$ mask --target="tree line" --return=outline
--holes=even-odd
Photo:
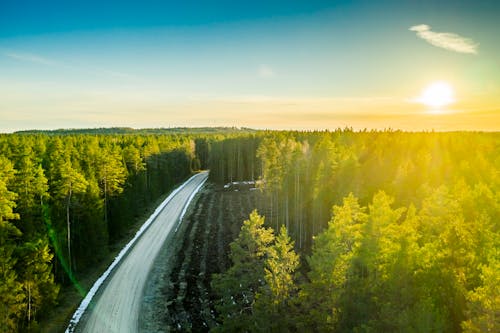
[[[38,133],[28,134],[0,135],[0,332],[36,330],[38,320],[52,308],[56,302],[60,286],[74,284],[84,296],[85,292],[78,284],[78,279],[91,267],[102,261],[108,253],[111,244],[125,234],[151,203],[187,177],[205,161],[196,155],[195,138],[188,135],[101,135],[79,134],[51,135]],[[198,138],[201,145],[206,139]]]
[[[301,331],[309,327],[319,331],[494,331],[498,329],[499,289],[499,238],[500,133],[408,133],[397,131],[354,131],[347,129],[330,132],[262,131],[202,131],[196,134],[171,134],[129,133],[128,129],[123,133],[23,133],[0,136],[0,331],[36,330],[36,322],[56,303],[60,285],[77,285],[78,278],[107,255],[111,244],[124,235],[150,204],[196,170],[210,168],[210,179],[221,184],[241,180],[256,180],[266,199],[259,208],[267,222],[256,212],[251,215],[231,249],[232,268],[214,279],[213,289],[220,294],[220,330],[274,331],[281,330]]]
[[[260,133],[260,142],[255,152],[262,171],[260,179],[268,204],[261,208],[267,220],[254,212],[244,224],[238,237],[231,246],[232,267],[226,272],[214,277],[212,285],[220,300],[217,306],[220,324],[214,331],[241,331],[264,332],[274,331],[377,332],[492,332],[500,330],[500,258],[498,252],[500,241],[500,133],[476,133],[466,132],[444,133],[406,133],[398,131],[371,131],[355,132],[347,129],[330,132],[274,132]]]
[[[212,180],[223,183],[235,180],[258,180],[269,204],[262,208],[268,220],[277,230],[282,223],[286,226],[300,248],[310,248],[312,237],[326,228],[333,205],[342,203],[343,198],[352,192],[364,204],[368,204],[375,193],[381,190],[395,198],[397,204],[407,205],[413,202],[419,202],[425,193],[442,185],[450,188],[461,182],[471,186],[481,183],[495,190],[500,184],[499,168],[500,162],[500,135],[496,133],[455,132],[443,133],[429,132],[411,133],[396,131],[367,131],[355,132],[350,129],[341,129],[331,132],[263,131],[211,143],[210,166]]]

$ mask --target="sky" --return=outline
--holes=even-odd
[[[46,1],[0,0],[0,133],[28,129],[84,128],[122,126],[137,128],[168,127],[230,126],[269,129],[331,129],[350,127],[355,129],[450,130],[500,130],[500,2],[496,1],[259,1],[93,1]],[[422,96],[433,96],[441,93],[427,90],[438,81],[449,87],[447,104],[436,107]]]

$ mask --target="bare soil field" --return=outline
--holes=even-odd
[[[200,332],[207,331],[217,324],[214,304],[215,298],[210,288],[211,275],[228,269],[230,262],[228,256],[230,243],[237,237],[242,223],[249,215],[252,210],[259,207],[262,200],[260,191],[246,188],[226,188],[207,182],[193,202],[182,224],[174,235],[174,239],[165,246],[157,258],[145,289],[139,326],[141,332],[166,332],[187,331]]]

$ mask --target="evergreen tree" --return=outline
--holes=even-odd
[[[0,331],[5,332],[15,331],[17,327],[17,320],[22,314],[24,296],[22,292],[22,285],[19,283],[15,267],[17,260],[15,253],[16,244],[14,239],[20,237],[21,233],[9,220],[20,218],[14,211],[16,194],[10,191],[7,186],[10,181],[14,179],[14,170],[10,161],[0,155]]]
[[[15,173],[15,171],[10,161],[2,156],[0,156],[0,226],[9,225],[8,221],[14,219],[18,219],[19,215],[12,210],[16,207],[15,199],[17,198],[17,194],[9,190],[7,186],[9,182],[13,180]]]
[[[122,192],[124,183],[126,178],[126,169],[123,163],[123,160],[117,147],[111,147],[113,148],[102,149],[102,150],[97,158],[97,176],[104,198],[104,219],[106,224],[108,224],[108,197]]]
[[[24,301],[25,297],[22,289],[22,285],[18,280],[15,268],[16,260],[14,255],[15,244],[0,241],[0,331],[5,332],[12,332],[17,330],[17,321],[22,315],[24,308]],[[5,238],[5,231],[3,225],[0,229],[0,238]]]
[[[244,331],[253,326],[252,316],[254,312],[255,295],[265,283],[265,264],[267,251],[269,246],[274,240],[274,235],[272,229],[264,228],[264,217],[259,216],[255,209],[250,215],[249,219],[244,222],[238,237],[230,246],[231,250],[230,254],[230,258],[233,264],[226,272],[214,276],[212,282],[213,288],[216,294],[220,296],[220,301],[216,306],[222,326],[216,328],[220,331],[234,332],[235,331]]]
[[[267,332],[288,332],[293,329],[296,324],[293,317],[294,309],[294,303],[296,300],[298,289],[296,282],[295,276],[299,263],[299,258],[293,249],[294,243],[289,236],[286,227],[282,226],[273,244],[269,246],[267,257],[265,261],[265,276],[266,285],[261,288],[261,292],[256,297],[254,319],[256,331]]]
[[[21,281],[24,294],[24,300],[25,306],[24,310],[28,328],[29,328],[39,312],[43,313],[52,307],[55,303],[60,288],[54,282],[54,277],[52,273],[52,268],[51,261],[53,257],[49,250],[48,241],[40,239],[38,241],[25,243],[20,250],[20,259],[17,265],[17,271],[21,272],[18,278]]]
[[[489,265],[483,265],[481,268],[482,273],[481,275],[482,285],[474,290],[470,291],[467,296],[468,305],[467,316],[469,318],[462,323],[463,332],[498,332],[500,329],[500,274],[498,274],[500,270],[500,261],[492,256]]]
[[[333,206],[333,218],[329,223],[328,229],[315,237],[311,255],[308,259],[310,270],[308,274],[310,282],[303,286],[303,291],[301,297],[307,314],[302,318],[305,328],[310,327],[318,331],[326,332],[336,330],[341,319],[340,300],[344,289],[348,282],[350,265],[361,244],[362,238],[362,228],[366,224],[368,217],[365,212],[366,208],[360,206],[356,197],[351,194],[344,199],[343,206]]]
[[[71,227],[70,210],[72,203],[73,195],[84,193],[87,187],[88,183],[82,174],[80,173],[72,166],[70,161],[66,160],[56,167],[57,179],[54,184],[54,197],[64,202],[65,202],[66,218],[67,247],[68,253],[69,274],[73,273],[72,267],[71,238]]]

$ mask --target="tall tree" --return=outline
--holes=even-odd
[[[218,327],[218,330],[227,332],[242,331],[253,325],[252,317],[255,295],[265,283],[265,260],[269,245],[274,241],[274,235],[272,229],[264,227],[264,217],[262,217],[254,210],[250,215],[249,219],[244,222],[237,239],[230,244],[231,251],[230,255],[233,265],[224,273],[213,276],[212,286],[214,290],[220,297],[220,301],[216,306],[219,313],[219,317],[223,325]]]
[[[97,168],[98,179],[104,198],[104,215],[105,223],[108,224],[108,197],[112,195],[121,193],[123,191],[123,187],[126,177],[126,169],[121,154],[116,146],[113,147],[102,149],[98,157],[98,164]]]
[[[261,288],[261,292],[256,296],[254,320],[257,331],[275,332],[280,331],[282,332],[294,330],[296,324],[293,317],[293,306],[297,296],[298,289],[295,276],[299,263],[299,258],[294,249],[294,243],[289,236],[286,227],[282,226],[273,244],[269,246],[267,257],[265,261],[265,276],[266,285]]]
[[[23,302],[24,296],[22,292],[22,286],[17,279],[17,274],[15,268],[17,260],[14,253],[16,245],[13,239],[21,237],[21,232],[9,221],[20,217],[14,211],[16,194],[10,191],[7,186],[10,181],[14,179],[14,170],[11,162],[2,156],[0,156],[0,331],[6,332],[15,331],[17,327],[17,320],[21,315],[23,308]]]
[[[303,292],[301,296],[305,305],[307,314],[304,318],[304,324],[320,331],[333,331],[338,327],[340,319],[340,298],[348,279],[348,274],[351,261],[358,249],[362,238],[362,228],[366,224],[368,217],[365,213],[366,209],[359,204],[357,199],[351,194],[343,200],[343,206],[333,206],[333,216],[326,230],[315,237],[311,255],[308,259],[310,270],[308,275],[311,282],[303,286]]]
[[[19,215],[12,210],[16,207],[15,199],[17,198],[17,194],[9,190],[7,186],[9,182],[13,180],[15,173],[15,171],[12,164],[9,160],[2,156],[0,156],[0,225],[7,225],[9,220],[18,219]]]
[[[45,227],[42,221],[41,214],[41,207],[48,196],[48,182],[41,164],[36,165],[34,161],[35,157],[26,155],[20,158],[16,164],[16,174],[15,181],[13,185],[13,189],[18,195],[16,211],[20,213],[22,220],[19,226],[23,233],[26,240],[34,237],[36,233],[43,233]]]
[[[54,304],[60,288],[54,282],[54,277],[52,273],[52,268],[51,261],[53,257],[49,250],[48,241],[40,239],[35,242],[28,242],[24,244],[20,250],[20,258],[17,271],[21,272],[19,279],[21,281],[24,294],[25,309],[25,317],[27,321],[28,330],[36,317],[38,312],[50,309]]]
[[[489,264],[481,267],[482,274],[481,275],[482,285],[471,291],[467,294],[468,308],[467,313],[468,319],[462,323],[463,332],[498,332],[500,329],[500,273],[500,262],[493,254]]]
[[[73,274],[72,265],[71,242],[71,227],[70,210],[73,196],[76,194],[84,193],[88,184],[83,175],[74,168],[68,159],[57,166],[57,180],[54,185],[55,191],[55,197],[65,202],[66,214],[67,247],[68,251],[68,256],[69,274]]]

